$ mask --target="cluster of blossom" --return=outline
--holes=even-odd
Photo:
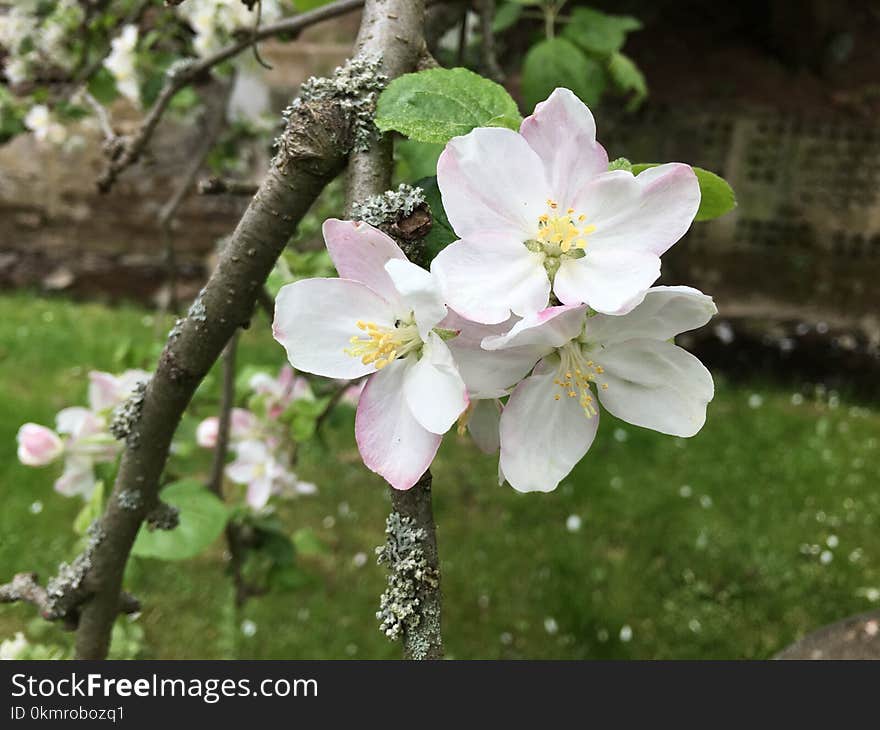
[[[229,43],[236,31],[254,29],[256,20],[256,13],[240,0],[189,0],[177,6],[177,12],[192,28],[195,33],[193,48],[200,57],[209,56]],[[279,0],[261,0],[260,22],[272,22],[282,17],[282,8]]]
[[[88,407],[67,407],[56,415],[56,425],[54,430],[35,423],[24,423],[17,433],[18,457],[23,465],[38,467],[62,460],[64,464],[62,474],[54,483],[55,490],[67,497],[78,495],[87,501],[95,487],[95,464],[114,462],[122,447],[109,431],[114,409],[125,403],[139,385],[149,380],[150,374],[141,370],[129,370],[117,376],[106,372],[95,371],[89,372]]]
[[[677,163],[659,165],[635,175],[625,169],[609,169],[608,155],[596,139],[595,121],[589,109],[568,89],[557,89],[524,120],[518,133],[504,128],[479,128],[448,143],[438,162],[437,177],[446,214],[459,239],[440,252],[427,271],[408,261],[393,239],[367,224],[328,219],[323,226],[324,238],[340,279],[304,279],[283,287],[278,296],[273,331],[295,369],[327,377],[351,379],[369,376],[356,413],[356,439],[364,463],[398,489],[410,489],[431,464],[443,436],[457,421],[486,452],[500,451],[499,476],[520,491],[552,491],[589,450],[598,428],[599,407],[630,423],[680,437],[694,436],[702,426],[715,389],[710,373],[695,357],[673,344],[675,335],[705,325],[717,311],[711,298],[690,287],[653,286],[660,273],[660,256],[689,229],[700,204],[699,184],[691,167]]]
[[[6,59],[2,70],[10,84],[17,85],[39,73],[56,70],[69,71],[75,63],[75,57],[66,41],[69,35],[80,27],[84,17],[81,5],[77,0],[62,0],[52,3],[42,3],[35,0],[19,0],[4,14],[0,15],[0,45],[5,51]]]
[[[271,496],[292,497],[316,493],[316,485],[298,479],[290,462],[292,444],[289,435],[289,424],[284,418],[290,407],[298,401],[316,399],[308,382],[288,366],[284,366],[275,378],[264,372],[254,375],[249,382],[252,409],[234,408],[230,412],[229,445],[236,458],[226,466],[225,474],[232,482],[246,486],[245,502],[253,509],[259,510],[266,506]],[[199,424],[196,435],[197,444],[205,448],[215,448],[218,440],[219,417],[209,417]],[[345,393],[346,400],[357,402],[356,386],[351,386]]]
[[[139,35],[139,31],[136,25],[129,24],[123,27],[120,34],[111,41],[111,51],[103,61],[103,65],[112,75],[119,93],[136,105],[140,105],[140,80],[136,69],[137,57],[136,52]]]

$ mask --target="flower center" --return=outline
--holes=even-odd
[[[349,341],[352,347],[345,349],[345,353],[353,357],[360,358],[363,364],[367,365],[374,364],[377,369],[381,369],[396,359],[405,356],[421,347],[422,343],[416,324],[412,321],[397,320],[394,327],[381,326],[371,322],[359,320],[356,326],[365,334],[352,336]]]
[[[563,391],[554,395],[554,399],[558,401],[564,396],[571,398],[579,398],[579,402],[587,418],[591,418],[597,414],[591,383],[595,383],[604,389],[608,388],[608,384],[599,382],[598,377],[604,373],[604,369],[593,361],[585,352],[582,344],[573,340],[557,350],[557,354],[560,360],[556,377],[553,382]]]
[[[586,218],[583,214],[575,215],[575,209],[569,208],[562,214],[556,201],[547,200],[548,212],[539,217],[536,237],[526,242],[526,246],[529,250],[545,254],[544,265],[551,280],[559,268],[562,258],[580,258],[584,256],[587,243],[587,236],[596,230],[596,226],[591,224],[584,225]]]

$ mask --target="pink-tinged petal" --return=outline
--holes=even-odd
[[[323,226],[323,233],[327,248],[336,268],[340,278],[349,279],[363,283],[393,304],[398,296],[384,265],[391,260],[406,260],[405,256],[394,240],[383,232],[366,223],[333,219],[328,219]]]
[[[588,418],[576,398],[562,397],[557,400],[560,390],[554,383],[556,372],[549,370],[524,379],[515,389],[502,413],[500,423],[500,442],[501,446],[500,469],[507,481],[519,492],[552,491],[583,457],[591,446],[598,427],[598,414]]]
[[[498,452],[500,445],[500,419],[502,408],[500,401],[496,399],[481,399],[473,402],[467,425],[469,431],[475,443],[483,453],[490,454]]]
[[[372,322],[380,326],[393,327],[395,318],[391,305],[364,284],[346,279],[306,279],[283,286],[277,297],[273,333],[275,339],[285,347],[289,361],[298,370],[333,378],[353,379],[375,371],[375,366],[362,364],[361,359],[345,353],[351,346],[350,338],[363,334],[357,325],[358,321]]]
[[[217,443],[219,431],[219,421],[218,417],[208,417],[199,424],[196,431],[196,441],[199,446],[203,448],[215,448]]]
[[[99,371],[91,371],[88,375],[89,380],[88,393],[88,399],[91,410],[96,411],[100,411],[115,407],[120,401],[119,393],[120,389],[120,383],[116,376],[110,373]]]
[[[517,322],[507,334],[485,337],[482,342],[482,347],[487,350],[506,350],[510,348],[532,348],[542,356],[574,339],[581,334],[586,318],[586,307],[575,305],[550,307]]]
[[[679,163],[669,163],[645,170],[637,176],[623,170],[610,171],[596,177],[581,189],[572,205],[578,213],[586,215],[586,222],[595,226],[595,230],[587,236],[588,250],[631,250],[648,251],[660,256],[685,234],[693,221],[700,203],[700,191],[696,175],[689,166]]]
[[[465,320],[452,311],[440,326],[458,331],[458,336],[446,341],[471,397],[475,399],[492,399],[504,396],[525,376],[545,353],[545,348],[531,346],[515,347],[494,351],[484,350],[481,343],[487,337],[507,334],[516,322],[512,319],[497,325],[482,325]]]
[[[601,403],[610,413],[632,424],[675,436],[689,437],[695,435],[705,423],[707,405],[714,397],[714,387],[711,375],[698,359],[684,350],[668,342],[648,339],[639,339],[616,344],[596,353],[593,359],[605,369],[599,380],[607,384],[607,389],[600,387],[598,392]]]
[[[386,265],[386,269],[401,297],[402,314],[413,313],[421,337],[424,341],[430,332],[448,313],[437,281],[432,273],[408,261],[391,260]]]
[[[118,378],[120,391],[120,402],[132,395],[136,387],[141,383],[145,383],[151,379],[152,373],[139,369],[131,369],[123,372]]]
[[[267,373],[263,372],[259,372],[254,374],[250,379],[248,385],[251,391],[258,395],[264,395],[276,397],[280,396],[282,391],[279,382]]]
[[[406,369],[404,376],[404,393],[407,404],[413,416],[422,427],[435,434],[444,434],[455,422],[468,405],[467,389],[457,368],[452,355],[445,342],[436,333],[431,332],[424,344],[420,359]]]
[[[61,410],[56,416],[56,429],[58,433],[69,435],[76,439],[80,439],[101,433],[105,427],[105,420],[88,409],[81,407],[72,407]]]
[[[649,289],[642,302],[627,314],[620,316],[596,315],[588,320],[586,334],[589,342],[609,345],[632,339],[645,338],[659,340],[668,340],[683,332],[689,331],[705,325],[717,311],[712,298],[692,288],[684,286],[659,286]]]
[[[416,483],[428,468],[433,460],[441,441],[441,436],[430,432],[419,424],[412,414],[404,396],[403,378],[409,363],[405,360],[397,360],[381,370],[368,380],[359,401],[355,423],[356,438],[359,450],[366,466],[386,479],[392,487],[401,490],[409,489]]]
[[[451,140],[440,156],[437,167],[437,178],[445,211],[453,229],[460,238],[477,237],[492,231],[501,233],[521,242],[532,238],[537,228],[538,217],[545,212],[552,190],[544,174],[541,160],[522,136],[511,130],[500,128],[477,128],[468,134]]]
[[[571,305],[585,303],[598,312],[615,315],[628,313],[641,302],[649,288],[660,275],[660,258],[651,252],[624,250],[588,250],[587,255],[579,260],[564,260],[554,280],[554,292],[562,303]]]
[[[230,415],[230,437],[235,441],[244,439],[255,431],[258,425],[257,418],[253,413],[245,409],[239,408],[233,408]]]
[[[270,478],[266,476],[262,476],[248,483],[246,493],[246,502],[253,510],[260,510],[267,504],[272,493],[272,483]]]
[[[95,478],[91,460],[86,457],[72,456],[65,460],[65,465],[62,475],[54,482],[54,490],[66,497],[72,497],[78,495],[87,501],[91,495],[95,485]]]
[[[465,239],[451,244],[441,251],[432,263],[432,270],[438,279],[448,306],[469,320],[487,324],[496,324],[506,321],[512,312],[520,316],[531,314],[547,306],[549,299],[550,283],[543,265],[543,254],[530,251],[519,241],[494,233],[489,233],[472,239]]]
[[[282,391],[282,392],[289,391],[293,388],[295,381],[295,371],[288,365],[283,365],[280,370],[277,378],[277,382]]]
[[[253,439],[240,442],[235,448],[236,452],[236,459],[226,466],[225,472],[228,478],[237,484],[248,484],[260,477],[264,473],[271,458],[266,443],[259,440]]]
[[[520,132],[542,160],[546,177],[553,191],[553,198],[565,209],[571,205],[577,192],[592,178],[606,171],[608,166],[608,154],[596,140],[596,125],[592,114],[587,106],[570,90],[557,87],[546,100],[538,104],[533,114],[522,121]]]
[[[24,465],[33,466],[44,466],[58,458],[64,451],[64,444],[55,432],[43,426],[32,423],[25,423],[20,428],[17,434],[17,453],[19,461]]]

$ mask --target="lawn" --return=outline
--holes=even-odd
[[[837,394],[788,390],[756,382],[732,386],[719,377],[706,428],[692,440],[665,437],[603,417],[600,434],[589,455],[555,493],[522,495],[496,484],[496,462],[453,434],[448,436],[435,466],[435,505],[443,564],[444,628],[448,654],[456,658],[766,658],[817,626],[876,606],[880,592],[880,411]],[[280,515],[291,530],[309,527],[327,546],[322,553],[301,558],[308,579],[296,589],[255,598],[236,612],[220,542],[195,560],[173,563],[142,559],[132,561],[126,585],[143,600],[141,657],[163,658],[391,658],[400,653],[379,634],[374,616],[385,573],[372,556],[381,540],[389,501],[383,482],[359,464],[349,414],[339,414],[329,433],[330,451],[316,444],[303,450],[298,473],[319,485],[319,495],[285,504]],[[15,458],[15,433],[24,420],[50,424],[58,409],[84,401],[87,370],[152,365],[167,324],[144,310],[6,294],[0,304],[0,580],[26,569],[48,576],[59,561],[73,556],[77,539],[69,527],[80,503],[56,495],[51,487],[56,471],[23,467]],[[272,340],[264,317],[243,335],[241,361],[278,369],[283,352]],[[1,606],[0,639],[33,627],[33,609],[26,606]]]

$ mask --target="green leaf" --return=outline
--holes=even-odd
[[[568,87],[589,106],[598,102],[606,86],[606,72],[598,62],[588,57],[572,43],[564,38],[559,37],[541,42],[532,47],[526,56],[523,67],[522,90],[526,106],[531,109],[538,103],[546,99],[556,87]]]
[[[519,19],[522,13],[523,5],[515,2],[502,2],[497,9],[493,21],[492,28],[494,33],[501,33],[514,25]]]
[[[448,245],[458,239],[449,222],[444,210],[436,176],[432,176],[418,181],[416,185],[424,191],[425,197],[431,210],[433,222],[431,230],[424,240],[424,244],[427,248],[431,260]]]
[[[192,86],[186,86],[174,95],[169,103],[169,107],[175,111],[182,112],[192,110],[200,104],[201,100],[198,94]]]
[[[601,57],[608,56],[618,51],[623,47],[628,32],[641,29],[642,25],[639,20],[631,16],[610,15],[589,7],[578,7],[573,10],[569,22],[563,31],[562,35],[577,45],[587,53]]]
[[[100,517],[103,512],[104,502],[104,482],[100,480],[95,483],[95,487],[89,500],[83,507],[77,515],[74,521],[73,528],[77,535],[82,536],[86,535],[88,529],[92,522]]]
[[[173,530],[149,530],[146,525],[142,526],[132,550],[133,555],[171,561],[188,559],[202,552],[221,534],[227,521],[228,511],[225,505],[200,482],[193,480],[184,480],[169,485],[162,490],[160,499],[180,510],[180,524]]]
[[[91,77],[88,82],[88,91],[99,103],[106,105],[112,103],[119,95],[115,80],[111,72],[102,66]]]
[[[721,177],[707,170],[697,167],[692,167],[698,179],[701,193],[701,202],[695,218],[696,221],[705,221],[717,218],[733,210],[736,206],[735,193],[729,184]],[[656,166],[661,163],[641,163],[632,165],[632,174],[637,174],[648,168]]]
[[[632,172],[632,164],[627,158],[623,157],[619,157],[609,163],[608,168],[609,171],[621,169]]]
[[[614,53],[609,61],[608,67],[609,75],[617,88],[623,93],[632,95],[627,105],[628,111],[633,111],[641,105],[647,96],[648,92],[645,77],[633,61],[627,56],[621,53]]]
[[[465,134],[477,127],[499,124],[517,129],[521,119],[515,102],[501,85],[463,68],[446,69],[436,68],[402,76],[392,81],[379,97],[375,122],[380,131],[397,131],[414,140],[444,144],[454,137]]]
[[[395,145],[396,175],[398,179],[410,182],[436,175],[437,161],[444,148],[441,144],[426,143],[408,139],[402,139]]]

